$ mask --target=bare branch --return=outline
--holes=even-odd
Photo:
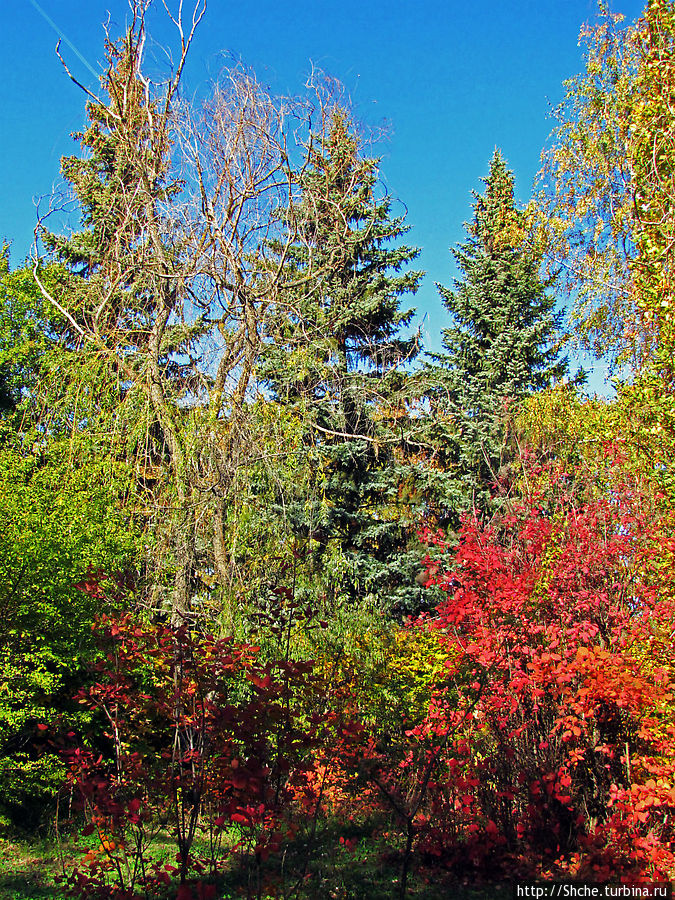
[[[60,47],[61,41],[60,38],[55,47],[55,52],[61,63],[66,73],[70,80],[97,104],[101,103],[100,99],[87,88],[77,79],[74,77],[60,52]]]

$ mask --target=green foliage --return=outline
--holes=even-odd
[[[36,755],[36,724],[49,722],[71,706],[69,698],[75,678],[92,652],[89,627],[97,610],[97,602],[76,588],[91,568],[113,572],[133,566],[137,538],[125,515],[115,505],[115,497],[99,484],[99,470],[93,465],[85,469],[72,469],[67,453],[52,449],[48,458],[27,456],[7,445],[0,450],[0,580],[0,754],[0,813],[26,825],[43,814],[41,805],[50,802],[64,775],[56,757]]]
[[[454,323],[443,332],[444,353],[432,357],[433,362],[427,368],[428,391],[432,408],[431,425],[445,434],[445,448],[432,429],[431,438],[442,455],[442,463],[457,486],[458,504],[448,518],[456,527],[459,512],[488,510],[496,482],[507,480],[508,447],[505,426],[512,403],[562,377],[567,372],[567,359],[560,360],[557,338],[562,316],[554,312],[555,298],[546,291],[550,284],[539,277],[539,259],[526,240],[524,215],[515,206],[513,177],[499,151],[494,151],[484,195],[475,194],[474,219],[467,227],[468,240],[452,252],[462,273],[453,291],[438,285],[444,304]]]
[[[416,354],[416,342],[403,336],[414,312],[401,310],[401,296],[416,291],[421,272],[400,272],[419,252],[396,242],[408,231],[402,219],[391,216],[392,198],[378,194],[377,161],[361,157],[356,139],[342,111],[334,110],[325,142],[310,153],[310,164],[300,178],[301,196],[295,211],[299,238],[286,252],[284,289],[270,344],[266,346],[259,371],[273,390],[275,401],[294,411],[303,427],[309,490],[285,503],[283,512],[293,533],[310,542],[314,568],[332,597],[374,595],[386,606],[411,593],[412,575],[420,557],[407,548],[414,525],[409,512],[399,501],[399,489],[404,473],[394,450],[406,442],[389,415],[402,402],[402,365]],[[344,560],[338,578],[330,561],[337,545]]]
[[[202,310],[187,318],[184,314],[183,242],[178,230],[167,226],[168,209],[180,187],[172,171],[173,144],[168,135],[172,93],[180,76],[158,92],[141,78],[141,65],[145,35],[142,7],[136,4],[125,38],[106,44],[107,69],[101,81],[100,99],[87,103],[87,128],[77,136],[82,154],[62,159],[62,174],[80,206],[82,229],[66,237],[42,231],[42,241],[59,276],[55,284],[46,283],[41,267],[35,273],[51,306],[61,311],[60,357],[40,385],[38,428],[51,434],[69,431],[75,460],[86,465],[92,452],[97,464],[105,459],[125,470],[131,506],[148,524],[149,567],[155,570],[153,600],[157,605],[175,603],[185,609],[195,589],[196,547],[194,502],[185,463],[195,446],[193,420],[185,414],[186,398],[206,384],[195,377],[192,353],[205,330]],[[111,470],[106,479],[110,484],[119,474]]]
[[[522,407],[517,422],[518,434],[523,447],[542,464],[556,460],[564,467],[574,467],[583,472],[587,483],[594,483],[598,494],[612,490],[616,475],[615,462],[619,462],[623,477],[631,476],[645,495],[650,497],[655,509],[673,508],[675,504],[675,475],[671,464],[675,447],[675,403],[672,394],[663,390],[663,380],[651,367],[640,373],[630,384],[619,385],[617,396],[611,401],[581,398],[568,386],[560,385],[530,397]],[[607,447],[612,447],[612,453],[608,455]]]
[[[396,625],[384,618],[376,602],[372,600],[355,605],[350,604],[333,611],[328,627],[312,634],[310,651],[316,663],[316,671],[323,674],[326,683],[348,694],[359,709],[359,716],[380,734],[402,740],[406,729],[418,724],[424,716],[434,691],[445,679],[447,654],[436,634],[426,632],[422,635],[414,628]]]
[[[49,353],[54,349],[54,344],[59,325],[58,318],[45,309],[45,305],[31,272],[27,267],[11,270],[9,260],[9,248],[5,247],[0,254],[0,413],[6,422],[17,421],[34,402],[34,392]],[[52,270],[44,274],[47,280],[51,281],[56,273]]]

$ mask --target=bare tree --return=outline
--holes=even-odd
[[[145,73],[146,15],[152,0],[131,0],[131,23],[122,41],[106,40],[107,60],[99,97],[87,91],[88,128],[79,136],[84,155],[63,159],[62,170],[81,208],[84,230],[64,238],[49,233],[41,220],[36,231],[52,258],[66,264],[69,275],[56,289],[43,277],[44,263],[36,249],[33,274],[45,298],[63,315],[74,365],[91,358],[116,385],[118,403],[114,413],[134,439],[126,441],[125,452],[146,490],[147,502],[173,572],[170,605],[174,618],[188,616],[194,595],[200,535],[211,530],[206,562],[222,585],[230,576],[222,524],[240,466],[261,449],[253,446],[246,416],[255,391],[256,360],[267,338],[268,312],[288,295],[286,250],[298,237],[293,219],[300,174],[318,133],[329,117],[311,104],[273,98],[241,65],[227,68],[200,109],[181,100],[180,85],[191,43],[205,12],[205,0],[197,0],[187,21],[182,1],[175,13],[161,0],[177,34],[177,60],[165,81],[154,81]],[[310,279],[320,275],[309,266],[300,277]],[[88,400],[98,400],[92,385]]]

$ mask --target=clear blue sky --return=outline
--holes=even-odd
[[[517,194],[522,202],[529,198],[542,147],[553,125],[547,111],[562,98],[562,81],[582,69],[578,36],[581,25],[595,14],[595,0],[477,0],[472,4],[455,0],[303,0],[211,1],[194,44],[187,74],[188,87],[198,91],[218,69],[221,50],[242,58],[275,92],[299,93],[312,63],[341,80],[354,101],[357,115],[372,125],[386,119],[391,128],[390,138],[378,148],[382,174],[390,192],[405,203],[412,228],[408,241],[423,248],[419,264],[427,273],[415,304],[425,315],[426,344],[438,349],[440,328],[446,324],[434,282],[450,284],[454,271],[448,248],[463,238],[462,223],[470,217],[471,189],[478,189],[495,146],[499,146],[515,173]],[[60,156],[77,151],[69,135],[84,125],[84,95],[68,79],[53,51],[58,35],[30,0],[13,0],[4,7],[0,60],[3,136],[0,145],[0,237],[12,242],[12,264],[20,264],[30,245],[35,219],[34,198],[48,194],[58,178]],[[122,34],[129,13],[125,0],[36,0],[49,18],[95,71],[103,59],[103,24],[109,17],[112,35]],[[75,76],[96,91],[96,78],[73,50],[63,45],[63,52]],[[614,8],[633,20],[644,5],[634,0],[615,0]],[[167,37],[160,28],[158,44]]]

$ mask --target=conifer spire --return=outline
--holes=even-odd
[[[431,384],[431,403],[452,432],[449,466],[460,486],[460,511],[487,508],[507,455],[504,440],[503,422],[505,405],[521,399],[527,393],[545,387],[567,372],[567,359],[560,359],[556,337],[562,314],[555,312],[556,298],[546,290],[551,284],[542,280],[539,273],[539,260],[526,241],[523,213],[515,205],[514,178],[498,148],[492,158],[483,194],[474,193],[473,220],[465,226],[469,238],[452,251],[460,272],[453,289],[438,285],[443,303],[453,322],[443,333],[443,353],[436,355],[428,371]]]

